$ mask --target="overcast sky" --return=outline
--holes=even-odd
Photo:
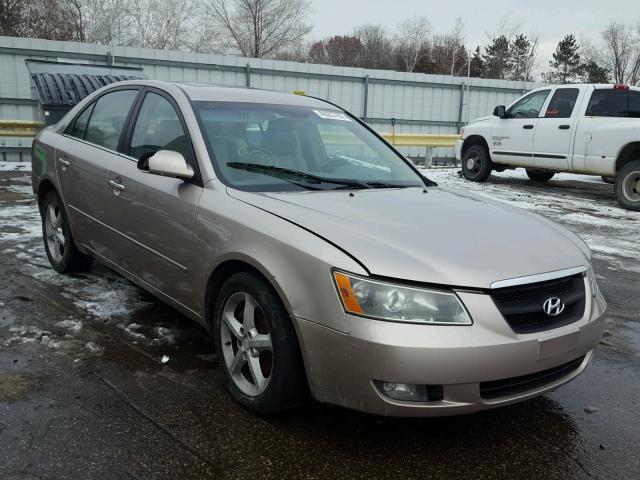
[[[522,21],[525,34],[538,34],[541,44],[537,70],[545,70],[558,41],[566,34],[573,33],[579,39],[584,37],[599,38],[599,33],[611,19],[636,24],[640,21],[640,0],[537,0],[533,1],[507,0],[484,1],[475,0],[313,0],[313,11],[311,19],[314,27],[310,38],[314,40],[337,34],[350,33],[356,26],[368,23],[383,24],[390,32],[397,23],[409,17],[425,15],[430,21],[435,33],[445,33],[452,28],[457,17],[463,17],[465,21],[466,43],[470,48],[487,43],[487,34],[494,32],[502,16],[509,15]]]

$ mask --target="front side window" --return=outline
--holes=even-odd
[[[122,130],[132,105],[138,93],[138,90],[119,90],[104,95],[97,100],[86,129],[85,140],[95,144],[115,151],[117,149]]]
[[[551,90],[542,90],[540,91],[532,92],[515,103],[507,112],[509,118],[537,118]]]
[[[131,140],[130,155],[139,160],[144,156],[148,156],[160,150],[171,150],[181,153],[188,162],[192,161],[192,150],[176,110],[166,98],[155,93],[147,93],[140,109]]]
[[[628,90],[621,90],[613,89],[600,89],[594,90],[588,105],[586,113],[587,116],[604,117],[625,117],[640,118],[640,92]]]
[[[383,142],[358,122],[339,110],[280,105],[222,102],[195,102],[195,108],[217,172],[223,181],[234,188],[255,191],[322,190],[345,188],[382,188],[424,186],[425,182],[415,170]]]
[[[571,88],[558,88],[555,92],[549,104],[545,113],[545,118],[570,118],[576,103],[579,93],[579,89]]]

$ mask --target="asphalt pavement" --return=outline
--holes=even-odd
[[[572,180],[540,185],[521,178],[492,177],[485,185],[473,185],[474,191],[536,211],[577,231],[594,249],[594,263],[600,286],[609,303],[606,332],[590,367],[579,378],[551,394],[520,404],[473,415],[431,419],[399,419],[375,417],[336,407],[312,403],[274,417],[258,418],[239,407],[225,390],[210,341],[203,329],[99,264],[84,274],[67,277],[52,272],[44,255],[36,206],[30,193],[28,164],[0,164],[0,479],[189,479],[193,478],[424,479],[627,479],[640,478],[640,260],[633,252],[640,233],[640,216],[619,210],[611,186]],[[434,175],[440,183],[463,186],[454,169]]]

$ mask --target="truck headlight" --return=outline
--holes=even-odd
[[[390,283],[371,280],[353,275],[335,271],[333,274],[339,296],[346,312],[353,314],[377,319],[413,323],[452,325],[468,325],[472,324],[471,318],[457,295],[452,291],[409,287]]]

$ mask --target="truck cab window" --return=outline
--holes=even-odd
[[[545,113],[545,118],[570,118],[576,103],[579,93],[579,89],[573,88],[558,88],[555,92],[549,104]]]
[[[625,117],[640,118],[640,92],[629,90],[605,89],[596,89],[592,95],[586,113],[587,116],[601,117]]]
[[[542,90],[540,91],[532,92],[517,102],[508,110],[507,114],[508,118],[537,118],[551,90]]]

